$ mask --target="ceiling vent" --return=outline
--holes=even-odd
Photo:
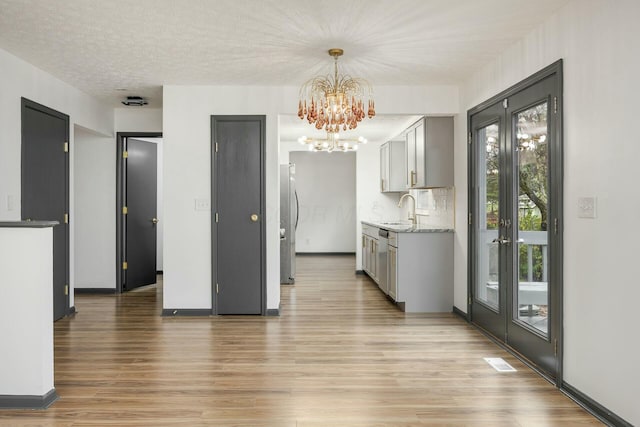
[[[127,96],[126,100],[122,101],[122,105],[123,104],[127,106],[143,106],[148,104],[148,101],[143,98],[139,96]]]

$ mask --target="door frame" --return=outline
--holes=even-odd
[[[25,150],[25,132],[24,113],[26,109],[30,109],[55,117],[64,121],[65,125],[65,141],[68,146],[65,157],[65,209],[68,216],[68,222],[65,224],[63,219],[60,225],[65,226],[67,242],[66,253],[66,260],[65,285],[68,286],[68,291],[65,297],[65,316],[75,313],[75,307],[70,306],[71,283],[70,282],[70,249],[71,245],[70,236],[70,226],[71,222],[70,211],[70,152],[71,148],[70,139],[70,119],[69,115],[63,113],[23,97],[21,97],[21,175],[21,218],[24,218],[24,201],[22,197],[22,184],[25,180],[25,170],[24,166]],[[55,220],[55,218],[50,219]]]
[[[123,215],[122,210],[124,206],[124,199],[126,184],[126,179],[123,154],[124,150],[124,138],[139,138],[162,137],[162,132],[117,132],[116,137],[116,213],[116,286],[115,293],[123,293],[124,272],[123,268],[124,256],[126,252],[126,231],[123,225]]]
[[[553,254],[554,268],[550,268],[549,275],[549,282],[553,281],[554,286],[552,291],[556,302],[557,320],[549,325],[557,339],[556,372],[555,380],[547,375],[523,355],[500,339],[489,334],[491,338],[515,356],[559,388],[563,387],[563,267],[563,235],[564,223],[563,200],[563,162],[563,60],[560,59],[467,111],[467,137],[468,145],[467,156],[468,190],[468,213],[469,217],[468,226],[467,289],[468,294],[467,303],[467,320],[473,323],[473,313],[472,306],[474,293],[475,251],[475,244],[474,227],[472,215],[476,195],[469,188],[472,178],[476,172],[475,163],[475,147],[472,143],[472,137],[471,116],[549,77],[556,76],[557,105],[556,120],[556,126],[552,135],[558,143],[549,149],[549,156],[554,159],[549,170],[550,180],[554,181],[554,191],[549,199],[553,204],[555,211],[554,217],[558,219],[557,230],[553,239],[549,243],[549,253]],[[511,126],[511,122],[504,125]],[[550,263],[552,258],[550,254]]]
[[[211,234],[211,269],[212,314],[217,316],[217,299],[216,295],[217,269],[217,224],[215,220],[215,214],[218,210],[216,172],[215,164],[216,158],[216,143],[215,139],[216,131],[216,123],[223,121],[259,121],[261,125],[260,140],[260,189],[261,193],[260,198],[261,219],[260,224],[260,237],[261,241],[260,246],[261,253],[260,260],[261,282],[260,286],[261,298],[261,316],[267,315],[266,301],[267,297],[266,280],[266,226],[267,222],[266,201],[266,115],[211,115]]]

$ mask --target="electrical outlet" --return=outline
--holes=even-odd
[[[596,197],[579,197],[578,200],[578,218],[596,218]]]
[[[207,211],[211,210],[210,199],[206,198],[197,198],[199,199],[195,199],[195,210],[198,211]]]

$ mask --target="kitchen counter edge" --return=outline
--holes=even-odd
[[[360,223],[365,224],[390,231],[401,233],[452,233],[455,231],[453,229],[428,226],[419,226],[400,224],[392,224],[378,223],[371,221],[364,221],[364,220]]]

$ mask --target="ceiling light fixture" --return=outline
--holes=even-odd
[[[127,106],[141,106],[148,105],[148,101],[145,99],[139,96],[127,96],[126,100],[122,101],[122,105],[123,104]]]
[[[339,151],[345,152],[350,151],[356,151],[360,144],[367,144],[367,139],[361,136],[356,139],[346,138],[341,138],[339,133],[327,132],[327,136],[325,139],[311,138],[304,136],[297,139],[300,144],[307,144],[309,151],[324,151],[328,152]]]
[[[345,52],[341,49],[335,48],[327,51],[334,59],[334,75],[318,76],[311,78],[301,87],[298,111],[298,118],[307,119],[310,124],[315,124],[315,129],[323,129],[331,133],[336,133],[342,130],[355,129],[360,121],[366,116],[370,118],[375,117],[375,104],[372,98],[373,91],[370,83],[363,78],[356,78],[338,73],[338,59]],[[366,113],[363,99],[366,91],[369,98]]]

